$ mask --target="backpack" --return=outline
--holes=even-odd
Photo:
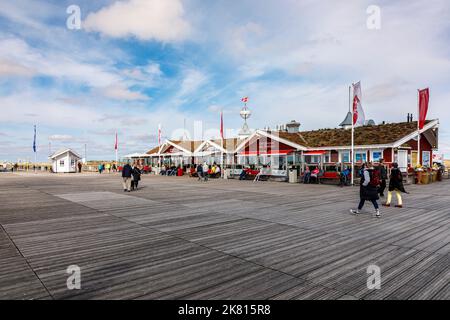
[[[380,171],[375,169],[376,170],[369,170],[370,178],[369,186],[376,187],[380,186],[381,182]]]

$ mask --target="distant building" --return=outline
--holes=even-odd
[[[61,149],[49,157],[52,162],[52,168],[53,172],[58,173],[77,173],[77,168],[78,162],[80,162],[82,158],[79,154],[72,150],[67,148]]]

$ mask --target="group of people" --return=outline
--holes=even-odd
[[[160,175],[172,176],[176,176],[180,170],[182,170],[181,166],[174,166],[168,167],[170,166],[164,166],[162,170],[160,171]]]
[[[379,218],[381,217],[378,202],[377,202],[380,198],[385,196],[384,193],[387,186],[388,172],[383,160],[380,160],[380,164],[375,168],[370,161],[364,164],[360,172],[360,201],[357,209],[351,209],[350,212],[355,215],[360,214],[363,207],[366,201],[371,201],[375,209],[375,216]],[[391,206],[393,192],[395,192],[397,199],[397,205],[394,207],[403,208],[402,193],[407,193],[403,184],[403,175],[399,168],[397,163],[393,163],[389,179],[389,184],[387,201],[382,205],[387,207]]]
[[[141,179],[142,172],[136,163],[133,163],[133,165],[130,165],[130,163],[126,163],[122,169],[123,187],[124,192],[130,192],[138,189],[139,182]]]
[[[100,163],[98,166],[98,171],[101,175],[103,172],[107,172],[109,173],[113,172],[117,172],[117,167],[115,163],[111,164],[109,163],[103,164],[105,163]]]
[[[319,182],[319,178],[323,173],[324,172],[320,170],[318,166],[316,166],[312,171],[307,165],[303,176],[303,182],[304,184],[308,184],[314,182],[318,183]]]
[[[198,176],[198,180],[207,182],[210,176],[214,177],[222,175],[221,174],[221,170],[220,166],[215,163],[211,167],[205,162],[202,164],[197,165],[196,170]]]

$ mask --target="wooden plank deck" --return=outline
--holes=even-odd
[[[450,293],[450,180],[426,186],[408,186],[410,194],[404,196],[404,208],[382,208],[382,219],[372,217],[372,207],[366,205],[367,214],[352,217],[347,210],[358,202],[358,188],[317,185],[291,185],[286,183],[214,180],[207,183],[187,178],[144,176],[141,190],[123,194],[119,175],[94,175],[0,174],[0,299],[436,299],[449,300]],[[374,264],[381,267],[381,290],[367,290],[367,267]],[[66,269],[70,264],[81,267],[81,290],[68,290]]]

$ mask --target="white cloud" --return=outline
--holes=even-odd
[[[0,60],[0,76],[12,76],[27,77],[31,77],[36,74],[36,71],[30,68],[24,66],[20,64],[13,61]]]
[[[199,70],[195,69],[187,69],[184,73],[184,77],[182,81],[181,86],[179,93],[180,98],[181,97],[186,96],[194,93],[203,85],[207,82],[208,76]]]
[[[52,141],[60,141],[62,142],[74,140],[74,137],[70,135],[59,134],[55,134],[48,137],[48,139]]]
[[[135,67],[127,69],[122,70],[123,75],[131,81],[136,83],[145,87],[153,87],[158,85],[162,81],[163,73],[158,63],[149,62],[147,65]]]
[[[93,31],[101,33],[111,37],[120,38],[133,36],[141,40],[154,40],[166,42],[185,40],[190,31],[190,26],[184,16],[184,9],[181,0],[130,0],[128,1],[116,1],[112,5],[102,8],[98,12],[89,14],[84,22],[84,28],[88,31]]]
[[[144,101],[149,100],[149,97],[140,93],[141,92],[132,91],[127,88],[124,86],[117,84],[115,85],[108,86],[100,90],[101,94],[105,96],[106,97],[119,100],[123,100],[130,101],[139,100]]]

